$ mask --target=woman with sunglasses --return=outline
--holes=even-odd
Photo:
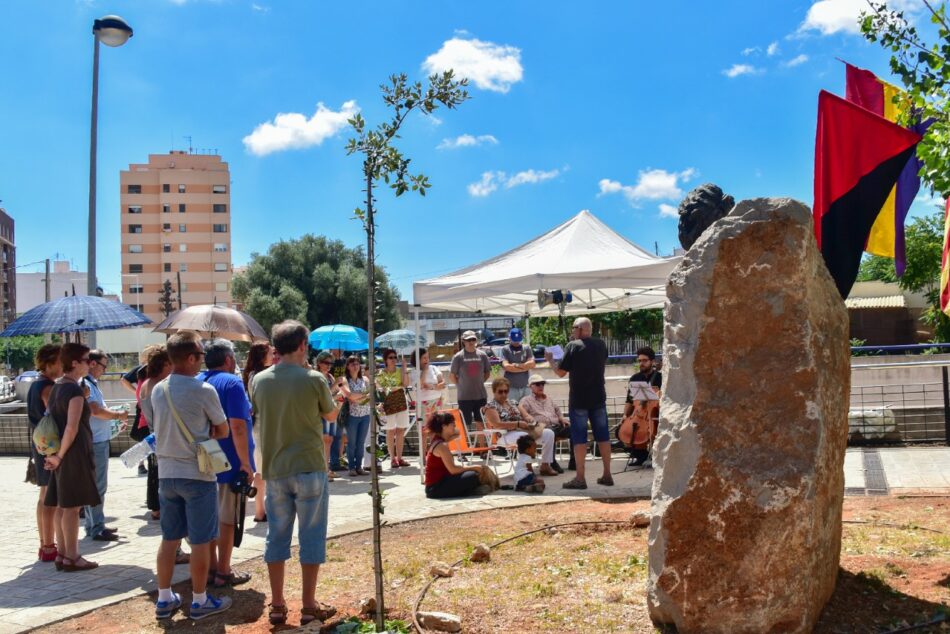
[[[367,377],[363,374],[359,356],[352,355],[346,359],[344,380],[340,386],[342,394],[349,402],[349,414],[346,420],[346,433],[347,437],[346,456],[349,467],[349,473],[350,477],[367,475],[368,472],[361,468],[365,444],[370,422],[369,391],[369,383]]]
[[[405,388],[410,385],[409,376],[403,360],[397,369],[397,354],[395,350],[388,349],[383,352],[384,368],[376,376],[377,390],[383,395],[383,408],[384,414],[382,418],[383,427],[386,431],[387,446],[391,460],[391,469],[410,466],[402,457],[406,432],[410,425],[410,421]]]
[[[524,409],[521,405],[508,400],[510,389],[510,383],[506,378],[500,377],[493,380],[492,387],[493,399],[489,400],[483,411],[484,421],[487,429],[498,430],[505,430],[498,443],[504,446],[514,445],[519,437],[531,433],[538,441],[541,446],[542,454],[542,463],[539,473],[543,475],[553,476],[558,474],[551,465],[555,440],[554,432],[533,419]],[[542,427],[540,434],[536,434],[535,427]]]
[[[57,507],[54,518],[57,545],[61,549],[56,558],[56,568],[68,573],[96,568],[98,564],[85,560],[78,551],[79,509],[84,505],[94,506],[101,503],[95,479],[95,467],[93,459],[92,432],[89,422],[91,411],[79,382],[89,373],[90,347],[76,343],[66,343],[61,347],[60,358],[64,372],[62,379],[52,389],[49,396],[49,412],[55,421],[59,432],[60,446],[56,454],[45,457],[45,467],[54,473],[47,490],[45,504]]]
[[[258,342],[251,345],[242,374],[244,386],[250,401],[252,382],[257,373],[266,369],[275,363],[275,348],[268,342]],[[255,499],[255,510],[254,521],[258,523],[267,521],[264,505],[266,493],[266,485],[260,470],[254,473],[254,486],[258,489],[258,494]],[[252,433],[255,447],[254,452],[254,462],[261,470],[263,462],[261,451],[260,431],[252,411]]]
[[[413,355],[413,369],[410,376],[413,385],[418,384],[420,389],[419,396],[422,407],[423,421],[428,421],[430,417],[440,410],[443,405],[443,392],[445,388],[445,381],[439,368],[429,363],[428,351],[421,347]],[[426,454],[428,434],[423,434],[423,442],[422,453]]]
[[[316,358],[316,370],[325,378],[332,397],[336,399],[339,392],[336,380],[332,374],[333,355],[327,351],[323,351],[318,354]],[[323,419],[323,428],[324,454],[326,459],[327,467],[327,477],[328,481],[333,481],[336,477],[336,473],[330,468],[331,460],[330,456],[332,443],[337,429],[337,422]]]

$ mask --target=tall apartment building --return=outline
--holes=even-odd
[[[144,313],[157,323],[164,318],[159,303],[161,287],[168,279],[177,293],[177,281],[180,273],[182,306],[205,304],[231,305],[231,232],[230,175],[228,165],[218,156],[174,151],[168,154],[151,154],[147,164],[130,164],[129,169],[120,173],[122,292],[124,301]]]
[[[0,262],[2,262],[2,271],[0,271],[0,330],[5,329],[7,325],[16,318],[16,287],[15,227],[14,219],[6,213],[5,209],[0,206]]]

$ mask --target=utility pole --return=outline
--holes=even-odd
[[[177,285],[178,305],[178,309],[181,310],[182,308],[182,298],[181,285],[181,281],[180,270],[177,273]]]
[[[44,279],[45,293],[45,302],[47,303],[51,301],[50,259],[48,257],[45,261],[45,275]],[[52,339],[51,334],[44,334],[44,343],[51,343]]]

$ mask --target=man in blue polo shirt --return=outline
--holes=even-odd
[[[235,373],[236,361],[232,342],[216,338],[205,346],[205,364],[208,369],[196,377],[215,388],[230,427],[230,436],[218,441],[233,469],[217,475],[218,495],[219,537],[212,543],[210,559],[210,571],[214,576],[213,585],[220,587],[238,585],[250,580],[249,573],[236,573],[231,570],[231,556],[234,546],[235,526],[238,520],[236,508],[237,494],[232,491],[230,485],[238,480],[241,473],[246,474],[248,483],[252,481],[255,468],[253,461],[254,448],[250,406],[241,378]]]

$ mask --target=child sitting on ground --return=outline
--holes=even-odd
[[[537,443],[533,437],[527,434],[517,438],[517,446],[518,454],[514,471],[515,490],[533,493],[542,493],[545,488],[544,480],[536,477],[533,468],[533,461],[536,457]]]

